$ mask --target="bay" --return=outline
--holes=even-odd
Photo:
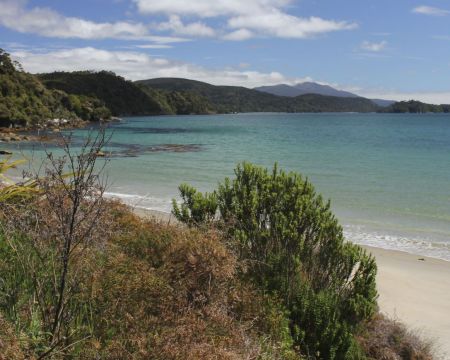
[[[116,196],[135,206],[169,212],[171,208],[171,199],[177,197],[179,184],[185,182],[192,184],[202,191],[212,191],[225,176],[233,177],[233,170],[237,163],[247,161],[270,168],[277,162],[280,168],[299,172],[313,182],[317,190],[327,199],[331,199],[332,207],[343,226],[347,238],[357,243],[398,250],[450,260],[450,115],[442,114],[289,114],[256,113],[248,114],[194,116],[166,116],[125,118],[122,122],[111,124],[110,129],[113,133],[109,149],[113,155],[107,167],[110,185],[108,190],[109,196]],[[80,139],[86,134],[86,130],[76,130],[73,135]]]

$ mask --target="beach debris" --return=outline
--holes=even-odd
[[[419,258],[418,261],[425,261],[425,258]]]

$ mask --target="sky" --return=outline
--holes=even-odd
[[[395,100],[415,99],[432,103],[450,103],[450,0],[160,0],[0,0],[0,46],[22,63],[25,70],[34,73],[62,70],[110,70],[130,80],[135,80],[159,77],[180,77],[199,80],[218,85],[236,85],[249,87],[314,81],[368,97]]]

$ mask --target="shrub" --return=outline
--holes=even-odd
[[[406,329],[405,325],[379,314],[367,323],[364,328],[358,336],[358,341],[367,356],[369,360],[375,359],[412,360],[429,360],[433,359],[432,352],[432,344],[428,341],[421,339],[420,336]]]
[[[244,162],[235,169],[235,180],[226,179],[213,194],[201,195],[194,189],[184,185],[180,187],[183,202],[180,209],[175,202],[173,212],[177,219],[189,225],[205,223],[218,216],[217,225],[225,228],[229,236],[233,240],[240,259],[248,262],[250,275],[255,283],[272,293],[280,294],[290,314],[292,332],[297,345],[307,354],[325,359],[336,359],[348,357],[355,347],[352,335],[360,322],[371,317],[375,312],[377,295],[375,286],[376,266],[374,259],[358,246],[344,241],[343,231],[331,211],[329,202],[324,202],[321,196],[316,194],[313,185],[296,173],[284,173],[275,166],[272,172]]]

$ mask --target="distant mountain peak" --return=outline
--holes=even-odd
[[[324,85],[308,81],[310,82],[304,82],[293,85],[293,86],[284,84],[269,86],[258,87],[254,89],[256,90],[268,93],[275,95],[281,96],[294,97],[303,95],[308,94],[315,94],[327,96],[344,97],[359,97],[358,95],[348,92],[336,89],[328,85]]]

